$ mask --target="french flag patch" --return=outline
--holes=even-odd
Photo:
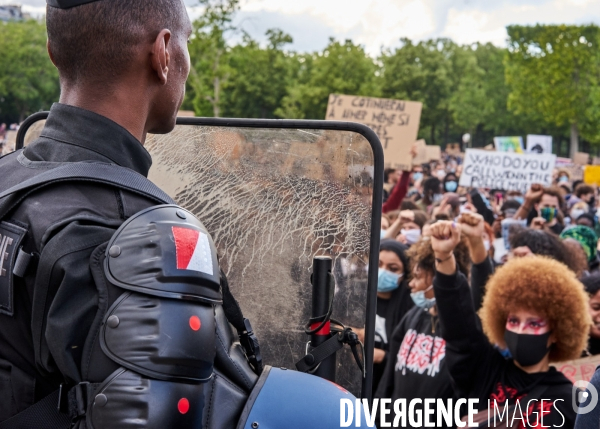
[[[197,230],[188,228],[178,227],[172,227],[176,248],[176,255],[177,269],[184,270],[190,270],[204,273],[209,275],[213,275],[213,265],[210,245],[207,235]]]

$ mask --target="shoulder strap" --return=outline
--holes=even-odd
[[[57,429],[66,429],[70,427],[71,420],[68,414],[59,413],[57,409],[59,398],[59,391],[57,390],[46,397],[5,421],[0,423],[0,429],[19,429],[34,428]]]
[[[0,193],[0,219],[23,200],[28,194],[35,190],[54,183],[65,181],[83,181],[107,184],[136,193],[149,198],[161,204],[175,204],[174,200],[144,176],[130,169],[112,164],[98,163],[77,162],[64,165],[44,172]]]

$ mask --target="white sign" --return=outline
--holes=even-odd
[[[507,152],[494,152],[482,150],[467,149],[465,156],[464,165],[459,184],[466,187],[514,190],[524,193],[529,189],[532,184],[537,183],[547,186],[552,185],[552,174],[555,164],[556,156],[551,154],[518,154]]]
[[[548,154],[552,154],[552,136],[540,135],[527,135],[527,153]]]

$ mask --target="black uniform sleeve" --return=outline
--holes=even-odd
[[[494,360],[500,356],[493,348],[481,330],[474,308],[470,290],[467,280],[463,274],[457,271],[454,275],[447,275],[436,273],[433,283],[437,307],[442,327],[442,335],[446,343],[446,357],[450,373],[459,389],[464,392],[471,391],[473,384],[485,370],[485,367],[495,365]]]
[[[478,311],[481,307],[485,291],[485,286],[489,278],[494,273],[494,266],[492,261],[489,257],[479,264],[473,264],[471,268],[471,292],[475,311]]]
[[[405,315],[393,331],[389,346],[389,350],[386,355],[386,365],[375,395],[376,398],[389,398],[392,396],[394,385],[394,370],[398,353],[406,332],[406,325],[407,315]]]
[[[89,356],[85,356],[89,349],[89,338],[94,336],[90,329],[100,310],[106,306],[106,296],[99,295],[90,266],[90,257],[96,248],[109,240],[115,230],[110,227],[79,222],[71,222],[47,242],[41,254],[36,280],[33,307],[33,334],[36,363],[44,373],[52,374],[70,383],[80,383],[86,375],[81,370]]]

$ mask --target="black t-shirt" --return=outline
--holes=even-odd
[[[405,316],[392,334],[386,367],[378,388],[375,397],[397,399],[406,398],[407,404],[414,398],[439,398],[445,400],[454,397],[450,376],[446,363],[446,344],[441,335],[438,317],[418,307],[413,307]]]

